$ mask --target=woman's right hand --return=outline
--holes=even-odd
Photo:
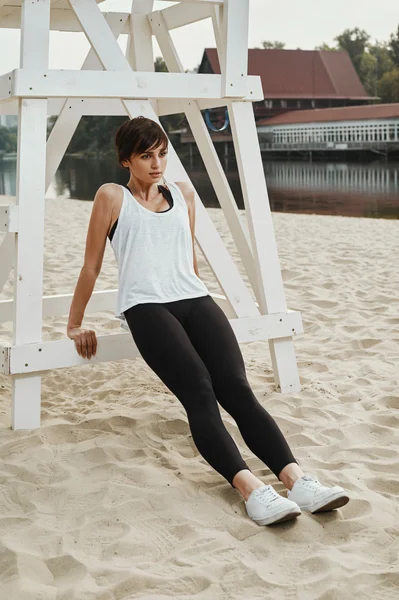
[[[75,341],[76,350],[80,356],[90,359],[91,357],[96,355],[97,347],[97,340],[95,332],[91,330],[80,328],[71,328],[67,330],[67,334],[69,338]]]

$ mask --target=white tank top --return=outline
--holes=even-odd
[[[154,212],[141,205],[125,187],[121,186],[123,190],[123,200],[117,225],[111,243],[118,266],[118,290],[116,316],[121,320],[121,326],[126,329],[127,325],[123,312],[134,305],[150,302],[162,303],[209,295],[208,289],[194,271],[192,240],[187,204],[179,187],[173,183],[167,183],[173,199],[173,208],[163,212]]]

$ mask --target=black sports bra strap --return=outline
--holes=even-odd
[[[169,205],[169,209],[165,211],[159,211],[162,212],[167,212],[172,208],[174,203],[172,194],[170,190],[167,186],[158,185],[159,190],[167,201],[168,201]],[[110,232],[108,236],[110,241],[111,241],[114,235],[118,222],[118,218],[113,225]],[[123,184],[123,188],[124,186],[130,193],[131,195],[131,192],[127,185]]]

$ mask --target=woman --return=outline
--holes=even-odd
[[[242,494],[248,515],[261,526],[293,519],[301,514],[301,509],[313,512],[330,510],[343,506],[349,499],[342,487],[325,487],[313,476],[304,474],[276,423],[257,400],[248,383],[243,358],[235,335],[225,314],[214,301],[199,276],[194,246],[195,212],[194,189],[186,182],[160,184],[167,164],[168,139],[159,125],[150,119],[138,117],[122,124],[116,134],[116,146],[119,163],[129,170],[130,177],[126,187],[111,183],[101,186],[95,196],[87,237],[84,264],[79,277],[70,310],[67,333],[74,341],[79,355],[89,359],[96,353],[97,343],[94,331],[82,328],[84,313],[101,268],[107,236],[111,242],[119,268],[118,317],[127,323],[141,356],[184,406],[195,445],[205,460]],[[281,496],[255,476],[244,461],[221,419],[218,402],[236,421],[243,438],[254,454],[259,457],[288,489],[288,499]]]

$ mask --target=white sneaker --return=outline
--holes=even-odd
[[[275,491],[273,487],[268,484],[263,487],[253,490],[245,503],[248,516],[260,525],[268,525],[285,521],[295,518],[301,514],[301,510],[296,503],[281,496]]]
[[[346,505],[349,501],[349,497],[343,488],[339,486],[328,487],[323,485],[312,475],[306,474],[301,478],[296,480],[291,491],[288,491],[288,498],[298,504],[301,509],[313,513],[332,510]]]

